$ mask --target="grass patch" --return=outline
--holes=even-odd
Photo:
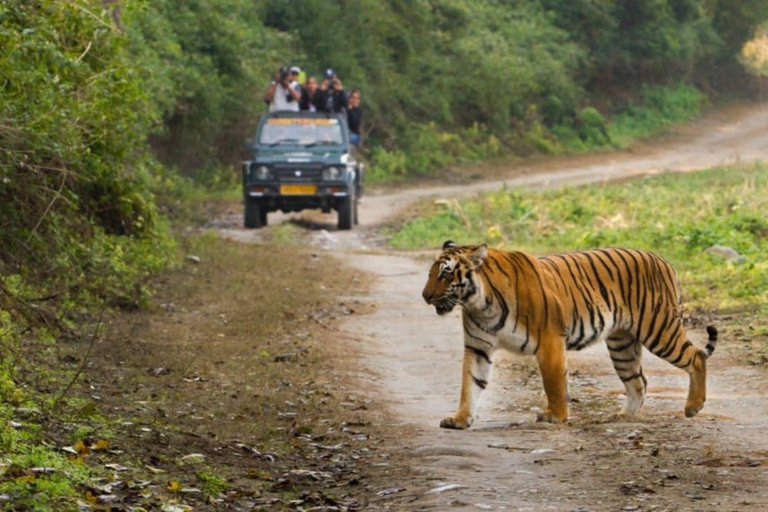
[[[392,236],[390,243],[397,248],[439,248],[447,238],[463,244],[486,242],[496,247],[542,254],[599,247],[625,246],[657,252],[671,262],[678,271],[685,290],[687,303],[697,308],[727,310],[747,309],[768,314],[768,262],[765,257],[768,247],[768,166],[758,165],[717,168],[695,173],[663,175],[625,183],[568,188],[543,192],[533,192],[505,189],[465,201],[450,201],[429,206],[425,216],[408,222]],[[731,246],[747,259],[740,265],[726,262],[703,251],[714,244]],[[768,334],[768,321],[757,318],[752,330],[758,334]]]
[[[294,223],[286,222],[272,227],[270,233],[270,240],[272,244],[284,246],[293,244],[296,240],[299,233],[299,229]]]
[[[204,471],[206,470],[195,473],[201,485],[203,493],[207,496],[211,496],[213,498],[217,498],[225,492],[229,486],[229,485],[226,479],[210,471]]]

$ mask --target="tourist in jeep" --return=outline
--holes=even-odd
[[[361,143],[361,133],[362,111],[360,103],[361,98],[359,89],[353,89],[350,93],[348,101],[347,114],[348,125],[350,133],[350,141],[355,147],[359,147]]]
[[[299,101],[301,98],[301,89],[297,81],[300,70],[297,66],[290,69],[286,67],[282,67],[265,93],[264,100],[269,106],[269,112],[284,111],[299,111]]]
[[[329,113],[343,113],[347,106],[347,98],[342,83],[333,70],[329,68],[325,72],[323,81],[318,92],[318,100],[316,104],[318,111]]]
[[[317,108],[316,103],[320,101],[318,96],[319,85],[317,80],[314,76],[310,76],[306,81],[303,88],[299,105],[301,111],[317,112]]]

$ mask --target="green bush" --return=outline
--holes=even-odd
[[[434,122],[427,125],[412,125],[405,133],[398,145],[398,149],[388,150],[381,146],[375,146],[371,152],[371,166],[368,177],[375,181],[397,179],[409,176],[434,176],[439,169],[457,163],[479,161],[503,155],[506,150],[498,138],[480,125],[475,124],[456,133],[441,131]]]
[[[173,241],[157,212],[150,186],[151,159],[147,139],[160,121],[162,112],[147,81],[148,72],[131,51],[129,37],[120,29],[116,11],[106,11],[102,2],[87,0],[74,2],[9,0],[0,4],[0,168],[0,421],[0,450],[5,464],[24,477],[0,474],[0,494],[11,495],[14,506],[25,509],[76,509],[77,484],[85,479],[86,470],[42,443],[37,419],[17,430],[7,427],[11,407],[30,406],[47,410],[56,400],[49,392],[59,388],[66,371],[58,367],[57,341],[84,338],[103,306],[140,306],[149,295],[148,277],[173,261]],[[55,467],[52,474],[27,474],[29,467]],[[124,2],[122,13],[141,6],[135,2]]]
[[[263,26],[260,3],[243,0],[198,0],[183,2],[168,0],[154,0],[150,2],[129,2],[122,17],[132,53],[140,64],[139,69],[157,109],[162,112],[164,124],[152,137],[153,148],[164,163],[178,168],[183,175],[203,178],[205,185],[222,178],[212,178],[213,170],[220,171],[222,161],[231,165],[240,157],[244,140],[253,130],[259,114],[265,107],[260,97],[278,66],[287,58],[302,59],[290,34],[282,34]]]
[[[652,135],[657,133],[673,124],[688,121],[698,116],[702,107],[706,102],[707,98],[702,92],[691,86],[681,84],[674,86],[667,86],[645,87],[641,89],[638,103],[629,103],[615,118],[609,129],[610,138],[619,146],[624,146],[635,139]]]
[[[91,10],[78,4],[49,1],[34,3],[20,1],[3,3],[0,19],[0,74],[6,79],[0,99],[0,214],[5,226],[0,232],[0,286],[12,274],[42,286],[41,293],[56,291],[59,298],[53,306],[93,299],[140,301],[147,293],[142,289],[143,277],[167,262],[170,242],[156,215],[154,198],[149,191],[147,137],[160,115],[129,50],[128,40],[113,24],[108,12],[100,10],[96,1]]]

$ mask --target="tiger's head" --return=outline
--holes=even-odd
[[[434,306],[438,315],[444,315],[452,311],[457,304],[463,303],[478,291],[478,271],[485,261],[488,251],[486,244],[478,246],[460,246],[451,241],[446,241],[443,246],[442,252],[432,265],[422,295],[427,304]]]

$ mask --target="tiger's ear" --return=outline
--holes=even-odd
[[[445,242],[444,243],[442,249],[442,250],[446,250],[446,249],[458,247],[458,245],[454,242],[450,240],[449,240]]]
[[[486,243],[476,247],[472,251],[468,256],[470,260],[476,268],[480,268],[484,263],[488,255],[488,249]]]

